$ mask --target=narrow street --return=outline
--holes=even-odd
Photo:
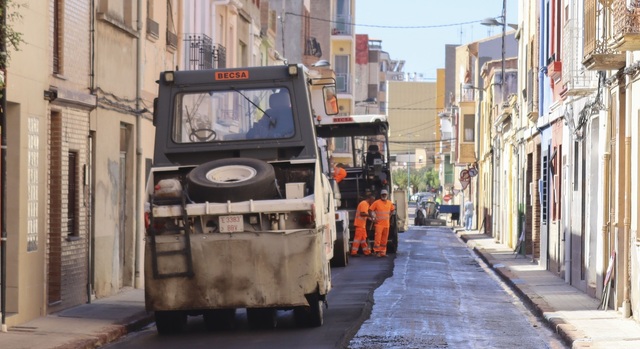
[[[330,294],[324,325],[319,328],[297,328],[289,311],[278,312],[278,327],[272,330],[257,330],[249,328],[244,310],[237,311],[236,328],[232,331],[206,332],[201,316],[190,318],[187,331],[179,336],[159,336],[153,325],[104,348],[209,348],[213,342],[217,348],[339,348],[362,349],[417,348],[565,348],[560,339],[535,318],[520,301],[449,228],[412,227],[400,236],[400,249],[396,256],[383,259],[365,257],[353,258],[347,268],[333,268],[334,288]]]

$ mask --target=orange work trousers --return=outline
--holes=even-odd
[[[374,252],[379,254],[383,256],[386,255],[388,237],[389,235],[389,226],[384,226],[376,224],[375,227],[375,232],[374,249],[373,247]]]
[[[360,247],[361,247],[364,255],[370,255],[371,253],[369,246],[367,242],[367,233],[365,227],[355,227],[355,231],[351,249],[351,255],[357,255]]]

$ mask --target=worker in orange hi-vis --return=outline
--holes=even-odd
[[[351,249],[351,256],[358,256],[358,251],[361,246],[364,255],[367,256],[372,255],[367,241],[366,221],[370,217],[369,210],[370,205],[375,201],[375,196],[368,194],[366,198],[359,203],[355,214],[354,223],[355,231]]]
[[[337,163],[339,164],[336,164],[333,170],[333,178],[337,181],[335,182],[340,183],[347,175],[347,173],[342,163]]]
[[[388,190],[382,189],[380,195],[381,198],[377,200],[369,207],[370,215],[372,216],[375,223],[375,237],[373,250],[377,257],[386,257],[386,253],[390,224],[390,218],[396,208],[388,198]]]

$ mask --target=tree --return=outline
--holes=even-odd
[[[10,49],[18,51],[21,43],[24,42],[22,33],[15,31],[12,25],[15,22],[22,19],[22,14],[18,11],[22,8],[28,6],[25,4],[13,2],[12,0],[0,0],[0,16],[2,16],[4,11],[6,11],[6,21],[0,22],[0,40],[4,39],[3,47],[4,49],[0,51],[0,91],[3,91],[5,86],[5,81],[6,67],[8,66],[10,59]]]

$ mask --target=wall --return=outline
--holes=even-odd
[[[6,302],[8,315],[6,323],[10,326],[21,323],[45,314],[44,291],[47,227],[48,212],[46,203],[47,173],[49,162],[47,158],[47,104],[43,97],[43,91],[48,88],[48,79],[49,65],[42,62],[42,57],[48,57],[48,2],[34,2],[20,11],[24,19],[15,23],[15,30],[23,34],[20,50],[12,53],[7,74],[7,169],[7,205],[6,209],[7,225],[7,286]],[[35,224],[32,231],[37,238],[37,248],[29,253],[27,243],[28,221]],[[29,165],[29,150],[33,160],[37,160],[31,176],[27,176]],[[32,193],[34,197],[30,212],[26,193]],[[29,133],[29,123],[34,126]]]
[[[428,142],[435,139],[436,120],[437,116],[436,103],[436,83],[432,82],[402,81],[388,81],[388,97],[390,132],[390,143],[391,154],[405,154],[409,152],[413,153],[413,149],[419,147],[424,148]]]

